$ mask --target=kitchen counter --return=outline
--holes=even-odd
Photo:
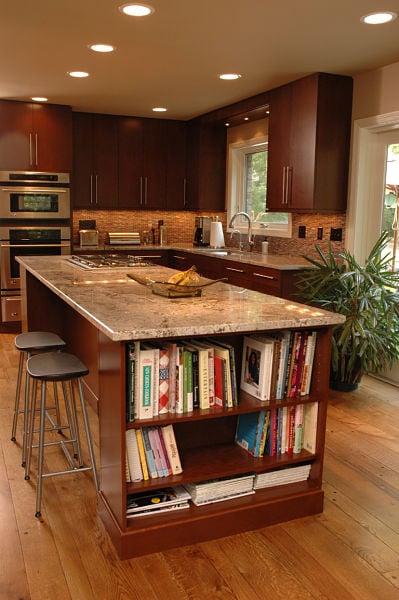
[[[17,257],[21,267],[21,277],[26,287],[26,272],[43,285],[113,341],[125,341],[137,339],[166,338],[268,330],[286,328],[324,326],[344,322],[343,316],[279,298],[223,283],[217,283],[203,289],[202,297],[170,299],[152,294],[151,289],[128,278],[126,269],[106,269],[86,271],[67,262],[64,257],[50,256]],[[167,267],[156,265],[149,267],[140,267],[140,275],[148,275],[155,280],[167,280],[173,271]],[[29,306],[29,285],[27,301],[25,312]]]
[[[191,244],[185,244],[176,244],[164,246],[154,245],[101,245],[93,247],[89,246],[82,247],[78,246],[74,246],[73,252],[89,254],[100,252],[112,252],[117,253],[122,251],[127,252],[138,252],[142,253],[148,251],[182,251],[204,256],[208,256],[212,259],[225,259],[242,263],[273,268],[279,270],[298,270],[306,268],[311,268],[311,264],[304,258],[300,256],[289,255],[271,254],[264,255],[256,252],[244,252],[240,253],[236,248],[225,248],[215,249],[207,247],[195,247]]]

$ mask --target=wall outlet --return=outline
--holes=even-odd
[[[330,235],[330,240],[333,241],[342,241],[342,228],[331,228]]]
[[[306,226],[303,225],[298,227],[298,237],[301,238],[306,238]]]
[[[317,238],[318,240],[322,240],[323,238],[323,229],[322,227],[318,227],[317,232]]]

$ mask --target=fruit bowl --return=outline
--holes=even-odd
[[[165,281],[156,281],[147,276],[143,276],[136,274],[127,273],[127,277],[141,284],[151,288],[153,294],[156,294],[164,297],[173,298],[196,297],[201,296],[203,288],[214,284],[220,281],[224,281],[228,278],[223,278],[215,280],[209,280],[201,277],[197,284],[187,285],[176,284]]]

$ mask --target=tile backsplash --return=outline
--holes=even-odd
[[[204,214],[214,217],[218,215],[223,224],[223,229],[226,229],[226,214],[207,211],[203,213],[184,211],[101,211],[80,210],[73,213],[73,245],[79,245],[79,220],[96,219],[96,226],[99,232],[99,244],[107,243],[107,232],[138,232],[142,238],[143,232],[151,227],[157,229],[158,221],[162,219],[167,229],[168,244],[183,243],[192,243],[195,229],[195,217],[200,214]],[[331,229],[342,229],[342,241],[332,241],[332,248],[339,251],[344,247],[345,235],[345,214],[303,214],[293,213],[292,239],[269,237],[269,252],[274,254],[305,255],[317,256],[315,249],[316,244],[324,250],[327,249]],[[255,250],[260,250],[260,245],[264,238],[256,235],[255,242]],[[306,238],[300,238],[298,234],[300,226],[304,226],[306,230]],[[319,228],[323,229],[323,236],[321,240],[317,238]],[[225,236],[226,245],[230,245],[229,236]]]

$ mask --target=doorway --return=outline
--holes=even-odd
[[[388,148],[391,144],[399,144],[399,112],[354,121],[353,129],[352,164],[349,193],[346,234],[346,247],[355,254],[358,261],[363,262],[381,233],[384,224],[385,213],[386,171]],[[388,372],[381,374],[381,378],[399,386],[399,364],[395,364],[393,368]]]

